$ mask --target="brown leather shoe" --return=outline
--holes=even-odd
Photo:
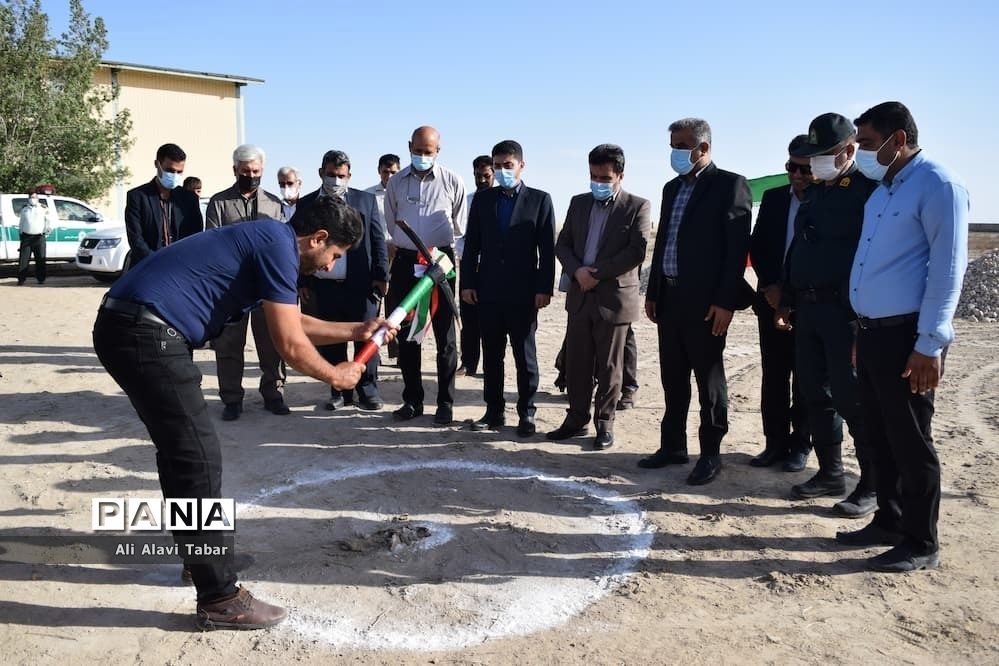
[[[200,629],[207,631],[219,629],[253,630],[273,626],[284,620],[287,615],[286,609],[255,599],[245,587],[240,587],[237,593],[231,597],[207,604],[197,604],[197,624]]]

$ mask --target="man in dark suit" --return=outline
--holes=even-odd
[[[664,185],[659,228],[657,232],[645,305],[648,318],[658,325],[660,365],[667,410],[662,420],[660,448],[656,453],[637,462],[641,468],[655,468],[688,462],[686,423],[691,394],[689,374],[693,371],[698,388],[701,420],[699,436],[701,457],[686,481],[693,486],[709,483],[716,477],[721,467],[720,444],[728,429],[727,390],[723,359],[727,330],[735,310],[750,306],[753,292],[743,277],[749,242],[751,211],[751,194],[744,176],[718,169],[711,160],[711,129],[705,120],[688,117],[670,124],[671,166],[679,175]]]
[[[348,187],[351,174],[351,164],[346,152],[331,150],[324,154],[319,172],[322,182],[321,188],[298,199],[296,212],[312,206],[317,199],[330,198],[342,200],[359,213],[363,221],[363,236],[360,242],[335,263],[331,271],[319,271],[305,279],[303,283],[307,288],[307,298],[314,301],[306,305],[320,318],[329,321],[351,321],[366,320],[377,316],[379,304],[387,290],[388,274],[388,257],[383,227],[376,197],[368,192]],[[352,390],[342,391],[332,388],[330,400],[326,404],[327,409],[334,410],[353,404],[365,411],[378,411],[384,406],[376,385],[379,355],[375,354],[368,363],[360,381],[356,384],[357,398],[355,403]],[[347,343],[318,347],[325,360],[334,365],[347,360]],[[355,352],[362,345],[355,343]]]
[[[780,303],[784,261],[794,235],[794,222],[806,189],[813,181],[807,158],[790,156],[785,166],[790,183],[764,192],[750,244],[751,264],[758,278],[753,310],[757,314],[762,367],[761,412],[765,444],[764,450],[749,462],[755,467],[769,467],[783,460],[783,470],[791,472],[804,470],[810,449],[807,408],[794,371],[794,330],[777,330],[774,319],[775,311]],[[809,137],[800,134],[791,141],[788,151],[795,152]]]
[[[573,197],[556,244],[556,254],[570,280],[566,301],[568,316],[565,359],[569,405],[568,414],[559,428],[546,434],[550,440],[559,440],[585,433],[590,416],[590,402],[592,397],[596,432],[592,445],[594,450],[605,450],[614,444],[613,426],[617,402],[621,397],[624,351],[629,324],[639,318],[641,311],[639,267],[645,256],[650,228],[650,203],[621,189],[625,162],[623,150],[614,144],[600,144],[589,153],[591,192]],[[594,373],[596,377],[596,392],[594,397]]]
[[[154,165],[158,171],[156,177],[149,182],[128,191],[126,196],[125,223],[130,250],[129,262],[132,267],[147,256],[171,243],[203,230],[204,222],[197,197],[180,186],[187,155],[177,144],[167,143],[158,148]]]
[[[471,425],[472,431],[494,430],[504,425],[504,359],[508,337],[517,371],[518,403],[518,436],[525,437],[535,434],[535,396],[539,383],[535,336],[538,310],[550,304],[554,283],[554,248],[555,228],[553,204],[547,193],[524,185],[520,176],[525,165],[521,144],[507,139],[492,148],[492,168],[499,186],[478,191],[473,200],[466,228],[460,271],[462,302],[478,306],[478,317],[482,336],[485,414]]]

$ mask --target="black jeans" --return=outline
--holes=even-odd
[[[318,318],[328,321],[351,322],[369,320],[377,315],[378,304],[366,298],[370,291],[370,285],[353,285],[348,282],[324,279],[316,279],[312,282],[315,313]],[[361,401],[371,401],[379,399],[377,377],[380,355],[376,353],[368,363],[355,389]],[[321,356],[328,362],[334,365],[346,361],[348,356],[348,343],[318,346]],[[331,388],[331,394],[343,394],[350,397],[354,390],[339,391]],[[364,342],[354,342],[353,346],[355,353],[364,346]]]
[[[127,315],[101,310],[98,314],[93,333],[95,351],[104,367],[127,395],[155,445],[158,474],[164,498],[221,498],[222,466],[220,447],[201,388],[202,375],[194,363],[189,345],[173,328],[139,320]],[[210,602],[235,593],[237,579],[232,567],[232,553],[206,562],[189,562],[199,602]],[[221,532],[175,532],[175,537],[187,539],[196,534],[205,544],[221,543]]]
[[[878,476],[877,494],[879,507],[874,521],[882,527],[902,533],[910,546],[920,553],[927,554],[938,550],[937,526],[941,491],[940,465],[932,440],[931,423],[934,412],[934,393],[912,394],[908,380],[901,377],[917,337],[916,323],[858,331],[857,356],[861,406],[875,445]]]
[[[532,303],[525,305],[517,305],[497,303],[484,303],[477,306],[479,319],[483,326],[483,365],[484,399],[489,413],[498,416],[502,415],[505,407],[504,392],[505,358],[508,338],[516,368],[518,393],[517,412],[521,418],[536,415],[535,398],[540,381],[536,349],[537,310]]]
[[[437,347],[436,361],[438,386],[437,407],[451,409],[454,403],[455,385],[455,376],[457,368],[457,352],[456,335],[453,314],[448,306],[441,302],[432,320],[432,327]],[[421,406],[424,402],[425,393],[422,382],[422,347],[419,343],[403,340],[410,332],[406,326],[400,333],[398,363],[404,382],[402,398],[405,403]],[[414,265],[418,258],[414,251],[398,248],[390,272],[390,293],[394,292],[393,303],[399,303],[419,279],[414,276]],[[454,260],[453,250],[449,247],[439,249]],[[453,278],[448,280],[453,292],[456,283]]]
[[[774,310],[765,304],[756,304],[757,312],[762,371],[761,392],[761,413],[763,430],[767,449],[779,452],[806,451],[810,448],[808,413],[801,390],[798,374],[795,370],[795,331],[779,331],[774,324]]]
[[[18,283],[22,283],[27,279],[30,260],[33,253],[35,261],[35,277],[40,284],[46,280],[46,242],[44,234],[20,234]]]

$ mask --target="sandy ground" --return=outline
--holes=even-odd
[[[225,462],[224,493],[237,499],[239,551],[253,556],[241,577],[256,594],[291,607],[292,620],[267,632],[193,632],[193,591],[179,581],[179,566],[0,565],[0,663],[245,663],[359,661],[374,663],[796,663],[835,662],[996,663],[999,659],[999,538],[997,531],[999,327],[959,323],[933,425],[943,467],[942,566],[935,571],[897,577],[863,571],[863,559],[878,551],[844,550],[833,544],[834,531],[859,525],[830,515],[828,499],[800,503],[787,500],[789,486],[813,473],[790,474],[748,467],[748,459],[761,449],[756,321],[747,311],[736,316],[726,352],[731,401],[731,430],[723,445],[724,473],[707,488],[683,484],[690,467],[645,472],[634,462],[656,448],[662,408],[652,324],[638,323],[641,387],[637,408],[619,415],[616,447],[604,454],[585,451],[585,440],[549,444],[542,436],[519,442],[510,428],[491,435],[431,427],[429,415],[404,428],[393,423],[387,410],[400,404],[401,380],[396,367],[382,367],[382,393],[389,408],[381,414],[324,411],[325,387],[294,374],[285,393],[293,415],[278,418],[264,411],[255,387],[259,372],[250,364],[246,414],[235,423],[217,422]],[[158,495],[153,449],[139,420],[92,353],[89,331],[104,287],[83,276],[58,271],[43,287],[0,279],[0,448],[0,535],[52,528],[79,534],[89,532],[91,497]],[[553,359],[565,326],[561,298],[541,316],[538,349],[544,376],[538,416],[540,432],[559,425],[566,402],[551,387]],[[459,377],[456,419],[482,415],[480,379]],[[211,352],[196,352],[213,415],[220,412]],[[512,364],[508,359],[508,421],[514,422]],[[432,366],[432,346],[424,351],[425,367]],[[427,378],[429,405],[436,386]]]

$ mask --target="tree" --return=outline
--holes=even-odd
[[[95,85],[94,76],[108,44],[106,26],[100,17],[93,19],[85,12],[81,0],[69,0],[70,18],[68,29],[58,38],[49,37],[48,16],[41,11],[40,0],[8,0],[0,3],[0,192],[26,192],[42,183],[52,183],[59,193],[83,199],[101,198],[116,181],[128,176],[118,158],[131,144],[131,123],[127,109],[112,116],[109,110],[119,90],[107,85]]]

